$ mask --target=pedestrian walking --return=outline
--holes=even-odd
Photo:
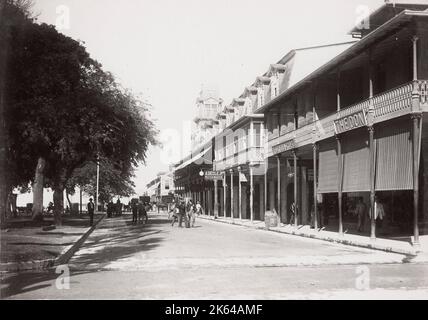
[[[194,227],[195,222],[196,218],[197,211],[196,206],[191,199],[189,202],[188,213],[189,225],[190,227]]]
[[[182,227],[183,217],[186,221],[187,220],[186,215],[186,208],[184,200],[180,200],[180,202],[178,206],[178,227],[182,228],[183,226]]]
[[[94,199],[90,198],[88,203],[87,205],[87,209],[90,221],[90,226],[94,225],[93,224],[93,222],[95,207],[95,203],[94,205],[93,200]]]
[[[365,203],[363,201],[363,197],[359,197],[358,200],[356,207],[356,214],[358,219],[358,223],[357,228],[358,232],[362,232],[364,231],[365,219],[367,212],[367,207]]]
[[[131,204],[132,218],[132,222],[133,224],[137,224],[138,220],[138,202],[134,202]]]
[[[120,199],[117,199],[116,206],[116,215],[119,216],[122,214],[122,202],[121,204]]]
[[[148,218],[147,216],[146,207],[144,203],[140,200],[138,207],[138,222],[142,222],[143,216],[145,219],[145,223],[147,223]]]
[[[173,199],[168,212],[168,219],[172,220],[171,225],[172,226],[174,226],[175,222],[178,221],[178,216],[177,214],[178,208],[175,200]]]
[[[110,218],[111,218],[114,210],[114,204],[112,200],[110,200],[110,201],[107,205],[107,217]]]

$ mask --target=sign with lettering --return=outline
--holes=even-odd
[[[338,134],[355,129],[361,127],[366,126],[367,124],[367,120],[366,113],[362,109],[361,111],[336,120],[334,120],[334,126],[336,134]]]
[[[222,180],[224,177],[224,173],[221,171],[205,171],[204,174],[205,180]]]
[[[272,153],[275,154],[276,154],[291,150],[296,148],[296,144],[294,140],[295,139],[292,139],[279,144],[272,147]]]

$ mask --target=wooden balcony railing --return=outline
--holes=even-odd
[[[282,134],[278,137],[269,140],[268,145],[270,152],[266,152],[266,156],[270,156],[272,146],[294,139],[297,147],[313,142],[314,137],[316,141],[325,139],[334,135],[334,120],[351,115],[363,110],[367,113],[372,102],[374,110],[374,119],[375,123],[399,116],[411,111],[412,105],[412,101],[413,81],[405,84],[382,93],[376,95],[371,99],[367,99],[340,110],[296,130]],[[428,107],[428,80],[418,80],[416,84],[421,105]]]
[[[215,160],[214,162],[215,170],[219,171],[228,169],[235,166],[245,164],[249,162],[261,162],[264,160],[263,151],[263,147],[250,147],[235,154],[227,157],[223,159]]]
[[[391,114],[395,112],[404,110],[409,109],[410,111],[412,104],[412,97],[413,83],[409,83],[404,85],[387,91],[381,94],[377,95],[373,97],[373,103],[375,111],[375,119]]]

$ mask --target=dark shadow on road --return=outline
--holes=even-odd
[[[101,232],[92,234],[90,238],[82,248],[81,253],[72,260],[72,270],[89,270],[106,268],[110,263],[133,256],[141,252],[146,252],[154,249],[159,246],[164,239],[162,236],[165,231],[158,228],[163,224],[169,223],[169,221],[160,217],[150,218],[148,224],[138,223],[140,224],[133,224],[131,218],[124,220],[125,224],[115,226],[110,223],[105,223],[97,228],[97,231],[108,230],[108,234]],[[88,253],[83,253],[85,248],[92,248]]]
[[[45,288],[56,285],[56,280],[60,275],[59,273],[55,273],[56,268],[54,268],[44,271],[38,271],[26,272],[11,274],[5,274],[1,275],[1,282],[0,299],[5,299],[13,296],[19,294],[33,291]],[[73,276],[81,274],[88,273],[88,271],[70,272],[70,283]]]
[[[112,262],[132,256],[140,252],[144,252],[155,249],[165,239],[161,236],[165,231],[159,229],[160,225],[169,223],[169,220],[158,217],[149,217],[149,224],[132,224],[132,219],[130,215],[125,221],[125,225],[122,224],[117,226],[111,223],[104,223],[96,228],[96,231],[106,230],[106,233],[100,233],[94,232],[82,247],[81,249],[91,248],[90,253],[81,254],[73,258],[72,265],[69,265],[71,278],[77,275],[96,272]],[[20,293],[24,293],[41,289],[51,286],[55,286],[55,281],[59,275],[55,273],[55,269],[51,269],[44,271],[25,272],[10,274],[5,274],[1,275],[1,287],[0,298],[8,298]]]

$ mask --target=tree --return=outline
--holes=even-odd
[[[156,143],[156,131],[153,124],[146,116],[146,110],[140,101],[134,97],[132,93],[121,88],[110,73],[103,71],[101,65],[90,57],[85,48],[78,42],[57,32],[54,27],[43,24],[39,25],[26,18],[22,23],[13,25],[9,31],[13,36],[7,69],[5,89],[7,102],[5,113],[10,151],[7,156],[7,167],[11,174],[8,180],[8,188],[33,181],[33,190],[40,190],[45,184],[54,190],[54,214],[56,224],[60,224],[63,205],[63,192],[74,171],[98,156],[107,159],[112,166],[121,173],[129,173],[141,161],[145,160],[148,145]],[[34,217],[39,216],[42,192],[35,192],[35,208]]]
[[[103,158],[100,161],[100,175],[99,198],[100,202],[105,203],[110,201],[115,196],[128,197],[135,193],[134,188],[135,186],[132,180],[134,176],[134,172],[133,168],[125,172],[116,167],[109,159]],[[72,176],[68,181],[66,189],[68,194],[74,194],[77,186],[83,189],[84,192],[94,197],[96,193],[96,162],[88,162],[83,166],[75,170]]]

